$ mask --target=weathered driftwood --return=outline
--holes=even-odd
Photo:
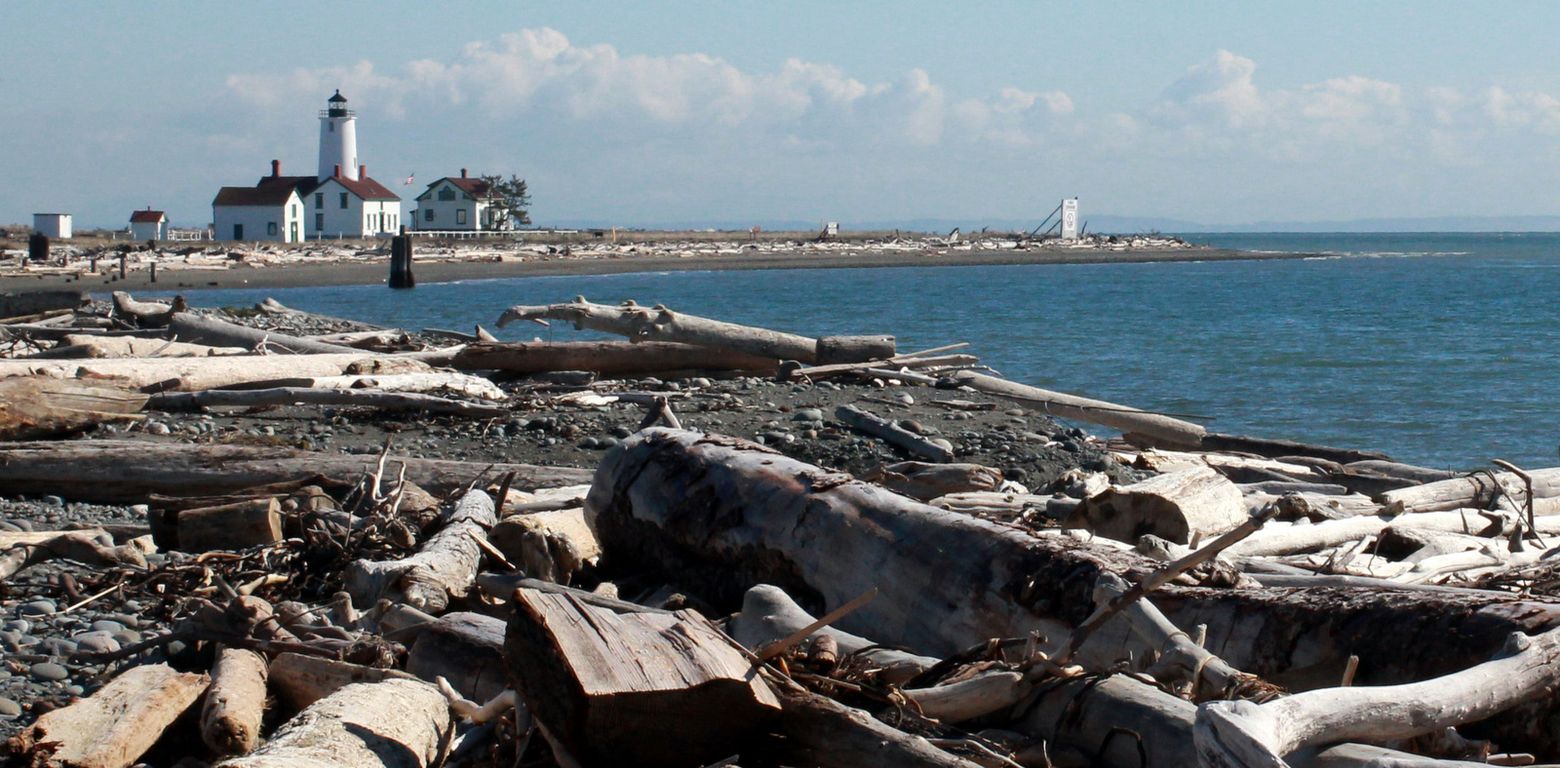
[[[1512,472],[1480,473],[1380,493],[1377,498],[1391,510],[1412,513],[1443,511],[1464,508],[1490,508],[1498,498],[1504,497],[1514,502],[1522,509],[1529,495],[1524,480]],[[1545,499],[1560,496],[1560,467],[1527,471],[1533,482],[1532,499]]]
[[[277,387],[264,389],[226,390],[208,390],[193,392],[169,392],[152,395],[146,406],[150,410],[178,412],[199,410],[212,407],[250,407],[292,405],[361,407],[396,411],[409,410],[483,418],[494,418],[508,415],[505,407],[478,404],[418,393],[391,392],[372,389]]]
[[[292,481],[315,482],[321,477],[350,484],[377,467],[378,457],[289,450],[284,448],[213,444],[151,443],[131,440],[95,440],[91,441],[0,443],[0,485],[15,493],[56,493],[69,499],[107,503],[140,503],[153,493],[171,496],[201,496],[226,494],[258,486]],[[514,471],[513,487],[522,488],[569,485],[589,481],[590,471],[571,468],[424,459],[390,455],[386,472],[394,475],[404,465],[407,479],[434,494],[446,494],[466,487],[478,476],[499,477]]]
[[[812,366],[789,366],[778,372],[785,379],[805,378],[814,379],[825,378],[848,373],[862,373],[875,368],[893,368],[916,369],[946,366],[961,367],[973,366],[979,363],[979,358],[973,355],[962,354],[923,357],[915,355],[901,355],[866,362],[840,363]]]
[[[453,612],[440,617],[421,629],[408,655],[406,667],[407,672],[431,683],[443,676],[463,695],[481,701],[491,699],[510,686],[503,656],[505,620],[480,614],[465,612]]]
[[[398,679],[348,685],[313,704],[279,728],[261,748],[246,756],[218,762],[218,768],[428,768],[441,764],[454,734],[455,723],[444,696],[434,685],[420,681]]]
[[[1378,452],[1347,449],[1303,443],[1289,440],[1260,438],[1219,433],[1208,433],[1200,442],[1200,447],[1206,450],[1254,454],[1271,458],[1282,457],[1313,457],[1344,464],[1360,461],[1377,460],[1390,460],[1386,455]]]
[[[568,595],[520,589],[514,595],[514,610],[505,640],[511,675],[530,713],[585,766],[619,764],[624,755],[633,754],[635,764],[650,766],[702,765],[729,756],[781,709],[778,700],[744,653],[695,614],[618,613]]]
[[[391,392],[434,394],[457,394],[492,401],[503,401],[508,399],[508,395],[489,379],[470,374],[453,371],[435,371],[437,372],[377,375],[353,375],[317,377],[286,386],[303,386],[313,388],[348,389],[373,389]]]
[[[834,416],[854,429],[883,440],[912,454],[938,462],[952,462],[953,452],[949,449],[883,418],[852,405],[844,404],[836,409]]]
[[[588,371],[605,376],[644,375],[663,371],[704,369],[717,370],[774,371],[778,365],[777,359],[744,353],[671,342],[562,342],[482,343],[469,345],[454,358],[453,366],[462,370],[497,370],[526,374],[560,371]]]
[[[183,297],[179,296],[170,304],[134,300],[128,293],[121,291],[113,291],[111,297],[115,315],[129,320],[139,327],[148,328],[162,328],[168,326],[175,313],[184,312],[187,308],[187,304]]]
[[[415,680],[415,676],[399,670],[377,668],[309,655],[284,652],[271,661],[268,670],[269,687],[291,711],[299,711],[349,685],[357,683],[370,683],[393,679]]]
[[[776,692],[785,712],[778,722],[779,747],[785,750],[784,764],[815,766],[819,768],[857,768],[861,766],[893,766],[907,768],[976,768],[977,764],[939,749],[922,737],[904,733],[878,720],[867,713],[819,695],[787,686],[777,686]]]
[[[220,650],[211,674],[211,685],[204,700],[201,721],[202,740],[218,755],[242,754],[253,750],[258,743],[267,690],[266,686],[267,664],[265,657],[252,650],[228,647]]]
[[[1438,678],[1393,686],[1332,688],[1309,691],[1258,705],[1248,701],[1207,702],[1199,707],[1194,736],[1203,764],[1212,768],[1283,765],[1282,756],[1307,746],[1357,740],[1373,742],[1410,738],[1449,727],[1480,720],[1537,697],[1551,695],[1560,685],[1560,629],[1530,637],[1513,632],[1500,658]]]
[[[452,596],[462,596],[474,583],[483,552],[475,538],[485,538],[486,531],[497,521],[492,498],[481,490],[471,490],[460,499],[443,528],[426,541],[417,553],[398,561],[356,560],[348,569],[346,576],[347,589],[357,606],[367,607],[386,597],[435,614],[442,612]]]
[[[976,464],[962,463],[929,463],[906,461],[882,467],[863,478],[901,494],[925,501],[949,494],[975,492],[995,492],[1002,486],[1003,475],[1000,470]]]
[[[142,418],[138,413],[146,401],[146,396],[108,382],[76,381],[37,377],[0,378],[0,440],[23,440],[65,435],[83,431],[102,423],[136,421]]]
[[[837,623],[840,628],[927,655],[949,655],[996,637],[1023,637],[1037,630],[1047,639],[1039,648],[1052,651],[1094,610],[1093,583],[1103,571],[1138,580],[1156,565],[1119,545],[1057,533],[1031,533],[951,513],[798,462],[744,441],[654,428],[629,438],[604,456],[586,510],[614,566],[665,576],[723,607],[735,607],[744,588],[761,582],[779,585],[811,612],[826,612],[877,586],[879,597]],[[1416,680],[1490,656],[1512,631],[1537,631],[1560,623],[1560,607],[1507,597],[1359,588],[1206,590],[1170,584],[1154,592],[1156,605],[1177,627],[1207,626],[1208,644],[1235,667],[1292,689],[1338,679],[1350,656],[1358,656],[1361,683],[1384,684]],[[1554,748],[1560,709],[1548,701],[1490,724],[1515,747]]]
[[[345,345],[330,344],[288,334],[248,327],[213,318],[181,313],[173,316],[168,324],[170,336],[176,340],[206,344],[213,346],[235,346],[254,350],[263,348],[268,351],[295,354],[357,353],[354,349]]]
[[[781,589],[772,585],[760,584],[749,589],[744,595],[741,610],[730,619],[727,628],[728,634],[748,648],[754,651],[812,625],[815,617],[805,611]],[[938,659],[884,647],[871,640],[828,626],[816,630],[812,638],[826,636],[833,639],[841,655],[857,655],[877,669],[882,681],[896,685],[901,685],[936,664]]]
[[[321,321],[333,325],[347,324],[356,327],[368,330],[380,331],[389,330],[380,326],[353,319],[347,319],[335,316],[305,311],[285,306],[270,296],[254,305],[255,309],[261,313],[275,315],[289,315]]]
[[[596,330],[625,336],[634,342],[659,341],[687,343],[703,347],[733,351],[769,359],[794,360],[805,363],[816,362],[817,339],[678,313],[659,305],[647,308],[628,301],[617,307],[588,302],[581,296],[571,302],[542,306],[514,306],[504,312],[497,322],[500,328],[514,321],[551,319],[572,322],[577,329]]]
[[[1518,525],[1514,515],[1483,512],[1476,510],[1456,510],[1444,512],[1420,513],[1394,516],[1363,516],[1338,519],[1309,524],[1275,523],[1231,548],[1230,556],[1270,556],[1308,552],[1358,541],[1373,535],[1379,535],[1389,527],[1405,531],[1454,532],[1486,537],[1500,536],[1510,532]],[[1540,517],[1537,522],[1537,530],[1542,534],[1560,533],[1560,521],[1552,517]]]
[[[173,358],[222,356],[249,354],[249,350],[236,347],[218,347],[180,342],[157,338],[144,338],[132,336],[115,336],[68,334],[61,339],[61,344],[50,350],[34,355],[30,359]]]
[[[583,507],[512,515],[498,522],[489,533],[489,541],[514,565],[532,577],[568,585],[584,569],[595,565],[601,554],[600,545],[586,521]]]
[[[1179,419],[1106,402],[1037,388],[978,373],[966,371],[954,374],[954,379],[960,384],[985,393],[1043,406],[1044,411],[1054,416],[1111,427],[1129,435],[1139,435],[1151,443],[1175,447],[1197,447],[1207,431],[1199,425]]]
[[[1240,489],[1209,466],[1189,466],[1125,486],[1114,486],[1085,500],[1068,523],[1069,527],[1082,527],[1106,537],[1129,543],[1144,535],[1152,534],[1176,543],[1186,544],[1195,538],[1210,537],[1235,528],[1249,517]]]
[[[95,566],[131,565],[145,568],[146,562],[140,549],[131,545],[114,546],[102,542],[108,535],[100,528],[87,530],[22,532],[0,531],[0,580],[7,579],[24,569],[55,558],[64,558]]]
[[[539,488],[533,491],[522,491],[513,487],[508,488],[503,499],[499,501],[499,518],[533,513],[562,510],[582,507],[590,486],[586,484],[548,488]],[[494,494],[498,493],[498,486],[489,486],[488,491]]]
[[[9,319],[51,311],[64,310],[74,310],[88,303],[89,297],[85,291],[77,290],[49,290],[43,291],[8,292],[0,293],[0,317]]]
[[[234,502],[222,505],[164,512],[155,511],[148,516],[153,536],[159,547],[197,553],[223,549],[236,549],[273,544],[282,540],[283,530],[280,504],[275,497]]]
[[[893,359],[896,354],[896,338],[888,335],[849,335],[847,336],[828,336],[817,338],[815,345],[815,361],[819,364],[846,364]]]
[[[209,678],[203,674],[181,673],[164,664],[137,666],[120,674],[93,695],[68,706],[45,713],[34,723],[6,744],[12,754],[25,755],[28,765],[46,768],[128,768],[159,739],[164,731],[199,699],[209,686]]]
[[[303,377],[334,376],[355,373],[372,374],[426,372],[430,370],[428,362],[410,355],[379,355],[353,351],[348,354],[272,355],[240,355],[193,358],[133,358],[84,361],[39,361],[24,359],[0,359],[0,378],[37,375],[60,379],[93,378],[110,379],[132,388],[156,387],[162,390],[190,391],[225,387],[251,382]]]

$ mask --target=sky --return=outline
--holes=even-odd
[[[1560,4],[1531,2],[826,3],[822,2],[504,3],[28,1],[5,2],[6,36],[0,52],[1,223],[27,223],[34,211],[72,212],[78,226],[124,227],[133,208],[163,208],[176,226],[204,226],[218,186],[252,184],[279,158],[285,173],[311,173],[317,164],[318,112],[338,87],[358,113],[358,149],[371,174],[409,199],[438,177],[460,173],[520,175],[530,183],[535,223],[637,226],[784,220],[851,223],[927,219],[1041,220],[1063,196],[1078,196],[1084,211],[1221,224],[1398,217],[1560,215]]]

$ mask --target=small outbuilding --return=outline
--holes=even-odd
[[[303,203],[293,186],[275,185],[266,187],[222,187],[213,202],[214,239],[221,240],[249,241],[300,242],[304,239],[303,218]]]
[[[131,239],[137,241],[163,240],[167,238],[167,217],[163,211],[149,209],[133,211],[129,219]]]
[[[72,215],[67,213],[34,213],[33,218],[33,230],[52,239],[69,239],[73,236],[72,231]]]

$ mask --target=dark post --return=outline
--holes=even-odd
[[[34,232],[29,238],[28,244],[29,248],[28,253],[28,261],[35,263],[43,263],[47,261],[50,248],[50,242],[48,236],[41,233]]]
[[[125,279],[127,272],[127,254],[125,251],[121,250],[119,254],[119,279]]]
[[[157,283],[157,261],[153,259],[150,263],[150,283]]]
[[[389,285],[393,289],[407,289],[416,287],[412,268],[413,252],[411,237],[405,234],[405,227],[401,226],[401,234],[392,237],[391,257]]]

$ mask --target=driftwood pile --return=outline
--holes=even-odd
[[[1560,535],[1560,469],[1452,473],[1404,465],[1377,454],[1215,433],[1183,419],[1002,381],[950,347],[902,355],[884,335],[815,339],[633,305],[566,304],[511,308],[498,323],[556,320],[628,337],[626,343],[499,343],[475,333],[460,346],[414,349],[411,335],[384,328],[315,338],[265,332],[117,294],[112,314],[48,310],[0,325],[13,356],[0,362],[0,438],[1,484],[0,488],[149,507],[145,530],[0,533],[0,578],[60,557],[96,568],[89,592],[142,595],[176,621],[169,632],[117,651],[80,654],[103,667],[105,686],[36,720],[7,746],[27,765],[125,767],[154,754],[227,766],[649,765],[654,766],[1519,766],[1560,758],[1560,571],[1548,542]],[[795,382],[835,377],[927,384],[941,408],[979,410],[996,396],[1122,432],[1112,451],[1141,480],[1121,483],[1079,470],[1042,494],[960,457],[952,444],[873,413],[869,396],[832,414],[841,425],[897,446],[908,459],[860,478],[805,463],[753,442],[681,428],[671,393],[616,393],[646,407],[645,421],[593,469],[477,464],[394,455],[328,455],[257,446],[113,440],[42,441],[154,410],[333,404],[485,417],[505,401],[498,381],[604,399],[587,385],[601,377],[709,370],[758,371]],[[169,549],[191,555],[148,568],[147,555]]]

